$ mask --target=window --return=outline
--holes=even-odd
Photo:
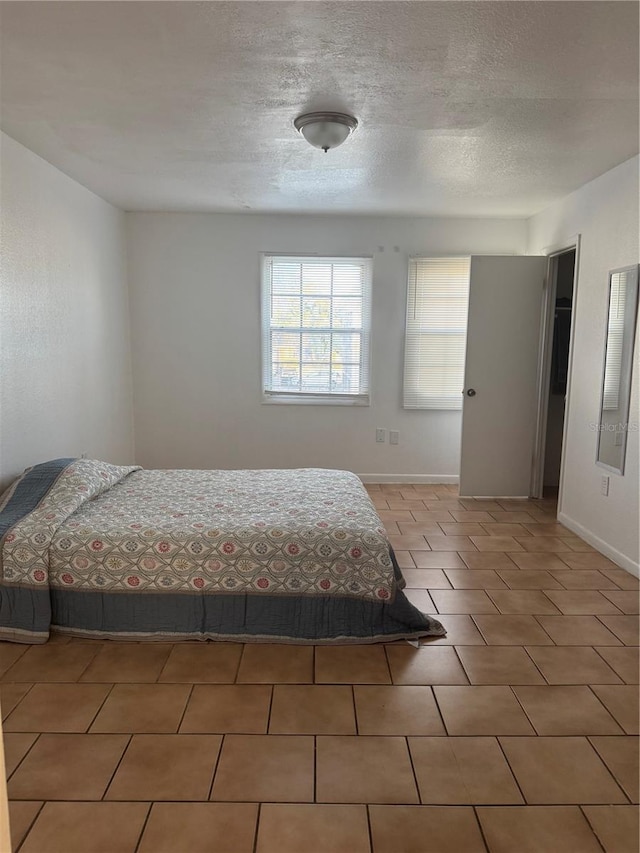
[[[321,402],[369,405],[369,341],[371,276],[372,262],[370,258],[335,258],[319,257],[263,256],[262,297],[263,395],[267,402]]]
[[[469,285],[470,257],[460,258],[410,258],[407,303],[404,376],[404,409],[436,409],[445,410],[462,409]]]

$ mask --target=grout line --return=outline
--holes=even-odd
[[[116,684],[112,683],[109,688],[103,700],[94,714],[88,725],[84,731],[85,734],[89,733],[91,728],[95,722],[98,716],[109,698],[113,692],[115,688]]]
[[[318,779],[317,781],[318,770],[317,763],[318,741],[318,735],[313,735],[313,796],[312,801],[314,804],[317,803],[317,787]]]
[[[601,841],[592,824],[586,812],[584,812],[584,806],[579,803],[578,807],[592,832],[593,835],[601,849],[607,853],[607,849]]]
[[[496,736],[496,740],[499,748],[504,758],[505,762],[522,798],[522,803],[516,805],[532,805],[527,800],[519,780],[510,763],[508,757],[501,741],[501,736]]]
[[[102,796],[99,801],[104,801],[107,794],[116,774],[120,767],[125,755],[127,752],[133,738],[134,734],[129,734],[127,742],[115,767],[103,792]]]
[[[42,733],[36,733],[35,732],[36,736],[33,742],[29,748],[22,757],[12,772],[7,778],[7,782],[17,771],[26,758],[33,749],[33,748],[38,741]],[[11,733],[5,731],[4,735],[11,734]],[[23,734],[27,734],[27,733],[20,733]],[[35,733],[28,733],[31,734]],[[6,755],[5,758],[6,761]]]
[[[211,780],[208,791],[207,802],[211,801],[216,776],[219,766],[221,760],[222,754],[228,735],[226,734],[222,734],[215,763],[214,764]]]
[[[367,821],[368,834],[369,846],[369,851],[373,851],[373,838],[371,822],[370,804],[364,804]]]
[[[266,723],[266,729],[264,734],[271,734],[270,728],[271,724],[271,717],[273,706],[274,699],[275,695],[275,690],[276,684],[270,684],[270,691],[269,704]]]
[[[23,838],[19,845],[16,849],[15,853],[19,853],[28,837],[28,836],[36,821],[42,812],[47,801],[42,801],[41,805],[33,817]]]
[[[150,817],[152,808],[154,803],[149,801],[147,813],[144,821],[139,835],[138,840],[134,849],[134,853],[138,851],[145,831]]]
[[[490,850],[488,842],[484,832],[484,830],[477,811],[478,805],[473,805],[472,807],[474,816],[476,820],[482,840],[485,846],[487,852]]]
[[[193,695],[196,684],[192,683],[189,687],[190,687],[185,704],[176,729],[175,734],[180,733],[180,729],[184,720],[186,713]]]
[[[262,803],[257,803],[256,819],[252,849],[252,853],[256,853],[257,849],[259,827],[262,815]]]
[[[409,736],[404,736],[403,738],[408,755],[413,777],[416,791],[418,799],[418,803],[424,805],[418,781],[413,758],[410,747],[409,742]]]

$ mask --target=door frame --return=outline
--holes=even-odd
[[[548,256],[548,264],[543,296],[537,388],[537,409],[530,494],[532,498],[543,498],[545,456],[549,390],[550,386],[553,338],[555,318],[555,301],[557,285],[557,260],[559,256],[573,250],[575,254],[572,296],[572,305],[566,391],[565,398],[557,513],[561,512],[564,482],[567,435],[567,426],[573,370],[574,343],[577,299],[577,288],[579,272],[581,235],[577,234],[562,244],[544,248],[542,254]]]

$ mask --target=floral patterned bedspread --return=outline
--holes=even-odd
[[[321,469],[242,471],[163,471],[122,468],[88,460],[76,460],[63,472],[45,500],[6,535],[2,554],[4,582],[115,592],[196,592],[347,596],[386,602],[393,599],[396,585],[388,541],[381,522],[358,478],[349,472]]]

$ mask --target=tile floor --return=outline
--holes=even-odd
[[[386,526],[407,579],[410,600],[445,623],[448,637],[411,644],[334,647],[220,644],[117,644],[55,638],[43,647],[0,644],[0,680],[14,849],[30,853],[464,853],[638,853],[638,582],[556,522],[553,501],[459,501],[452,486],[368,486]]]

